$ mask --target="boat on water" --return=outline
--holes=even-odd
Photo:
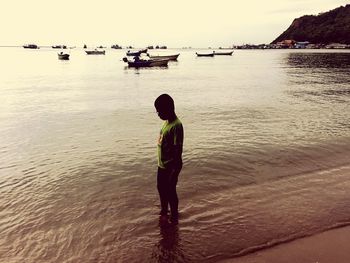
[[[213,52],[215,56],[220,55],[226,55],[231,56],[233,53],[233,51],[225,52],[214,52],[216,51]]]
[[[105,50],[100,50],[94,49],[96,50],[92,50],[88,51],[88,50],[85,51],[87,55],[105,55]]]
[[[65,49],[68,47],[64,45],[55,45],[51,47],[54,49]]]
[[[144,49],[137,51],[132,51],[128,50],[126,54],[128,56],[139,56],[143,53],[147,53],[147,49],[148,51],[147,47],[146,49]]]
[[[58,54],[58,59],[63,60],[69,60],[70,54],[65,53],[61,52],[59,53]]]
[[[123,61],[127,63],[129,67],[133,67],[137,68],[144,67],[166,67],[168,64],[169,59],[140,59],[137,57],[132,61],[128,60],[125,56],[123,59]]]
[[[178,57],[181,54],[169,55],[155,55],[147,54],[147,56],[151,59],[168,59],[170,61],[176,61]]]
[[[37,45],[33,44],[27,44],[22,46],[24,47],[22,48],[31,49],[39,49],[39,47]]]
[[[196,51],[196,55],[199,57],[214,57],[214,53],[215,55],[214,51],[213,53],[197,53]]]
[[[117,44],[113,45],[110,47],[113,49],[122,49],[122,46],[120,46]]]

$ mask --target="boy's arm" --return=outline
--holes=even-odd
[[[172,168],[174,168],[174,170],[181,170],[182,166],[182,162],[183,142],[183,129],[182,125],[181,125],[174,127],[174,131],[173,150],[173,155]]]
[[[173,164],[175,169],[181,169],[182,165],[182,144],[180,145],[174,145],[174,159]]]

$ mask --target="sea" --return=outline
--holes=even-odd
[[[350,50],[234,50],[233,56],[197,57],[195,53],[209,50],[183,49],[151,50],[152,54],[180,54],[178,61],[161,68],[129,68],[122,60],[126,51],[106,48],[106,55],[86,55],[83,48],[67,49],[71,60],[58,60],[57,50],[46,48],[34,50],[1,47],[0,52],[1,62],[0,95],[0,262],[12,263],[139,262],[220,262],[303,237],[350,224]],[[166,92],[174,98],[177,115],[183,123],[185,134],[183,158],[184,165],[177,184],[180,215],[178,225],[159,221],[159,200],[156,184],[157,158],[157,141],[162,122],[158,117],[154,108],[154,99]]]

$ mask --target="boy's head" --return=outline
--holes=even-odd
[[[175,108],[173,99],[167,94],[162,94],[155,100],[154,105],[158,114],[158,115],[162,120],[166,120],[170,119],[174,114],[175,116]]]

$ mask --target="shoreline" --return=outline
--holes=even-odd
[[[305,237],[264,249],[239,257],[218,261],[218,263],[330,263],[334,262],[341,263],[346,263],[350,262],[349,243],[350,245],[350,226],[343,226],[345,227],[334,228],[311,236]]]

